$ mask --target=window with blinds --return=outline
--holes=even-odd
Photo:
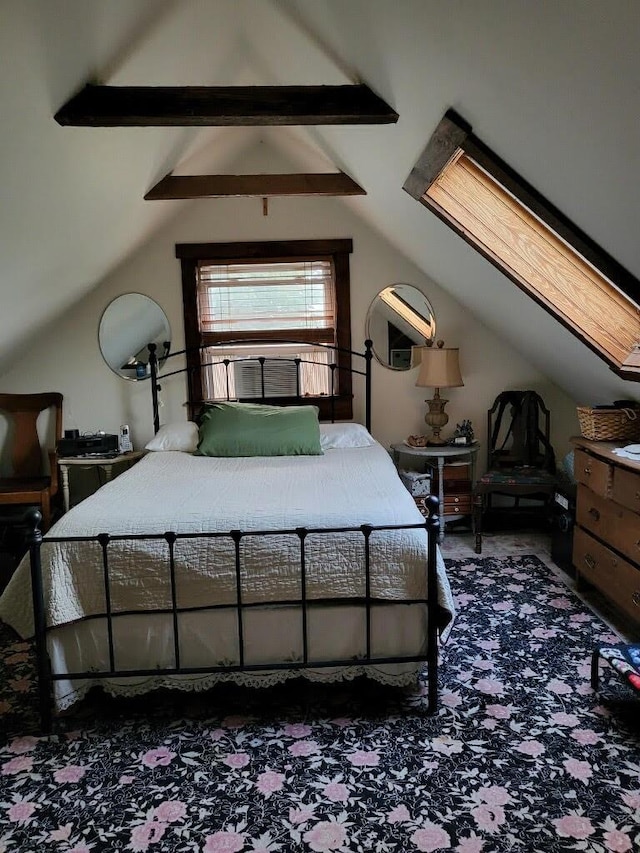
[[[406,190],[430,209],[625,378],[640,380],[640,364],[636,353],[640,350],[640,283],[471,134],[471,128],[450,110],[440,124],[404,186]]]
[[[331,394],[330,352],[313,344],[333,344],[335,340],[335,306],[333,265],[331,259],[270,261],[220,264],[201,262],[198,266],[198,314],[202,336],[213,335],[217,343],[228,341],[238,342],[248,338],[299,340],[303,345],[295,349],[289,344],[271,345],[267,362],[259,362],[258,355],[265,355],[265,347],[244,347],[240,350],[203,350],[204,381],[208,397],[214,399],[233,397],[248,399],[267,397],[317,396]],[[225,364],[225,359],[234,361],[230,370]]]
[[[353,246],[350,240],[274,242],[270,243],[182,244],[175,247],[182,264],[186,344],[189,352],[191,402],[208,399],[255,399],[280,401],[284,398],[306,397],[333,418],[352,418],[350,362],[349,255]]]
[[[303,259],[268,263],[211,264],[203,262],[198,265],[198,313],[201,332],[215,334],[217,340],[237,340],[249,336],[293,338],[298,337],[307,342],[333,343],[335,339],[335,293],[333,267],[331,259],[307,260]]]

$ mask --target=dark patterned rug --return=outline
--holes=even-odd
[[[258,853],[296,851],[375,853],[451,850],[463,853],[502,851],[627,851],[640,850],[640,700],[609,672],[603,675],[600,698],[589,688],[589,656],[594,644],[616,638],[536,557],[447,561],[460,614],[443,655],[440,711],[436,717],[425,716],[423,692],[393,691],[361,683],[328,689],[298,684],[267,691],[217,690],[195,699],[171,693],[132,702],[91,697],[52,739],[37,739],[32,649],[3,630],[0,639],[0,724],[7,735],[0,740],[0,852],[181,851],[204,853]]]

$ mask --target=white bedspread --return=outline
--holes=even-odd
[[[331,450],[318,457],[205,458],[177,452],[153,452],[69,512],[51,528],[48,537],[88,536],[108,531],[111,535],[226,531],[279,530],[300,527],[337,527],[415,523],[423,520],[413,500],[400,481],[388,453],[378,444],[368,447]],[[101,550],[96,544],[83,542],[45,543],[42,552],[45,596],[49,625],[57,626],[105,611],[105,598]],[[168,565],[165,559],[169,548],[164,540],[112,541],[109,550],[113,610],[140,610],[171,605]],[[235,602],[236,585],[233,541],[226,538],[177,540],[176,546],[177,604],[184,607]],[[426,596],[426,533],[422,530],[375,532],[371,538],[371,590],[376,599],[395,601]],[[246,537],[241,543],[243,601],[289,600],[300,596],[300,542],[293,536]],[[310,534],[306,540],[308,598],[363,596],[363,536],[359,534]],[[28,558],[23,560],[0,600],[0,618],[26,638],[34,633]],[[444,624],[453,613],[452,598],[438,550],[439,598]]]

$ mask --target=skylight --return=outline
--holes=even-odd
[[[431,210],[625,378],[640,380],[638,349],[640,342],[640,283],[581,232],[470,133],[471,128],[450,110],[440,124],[405,184],[405,189]]]

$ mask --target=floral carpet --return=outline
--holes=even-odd
[[[270,851],[374,853],[452,850],[461,853],[504,851],[640,851],[640,699],[609,671],[603,673],[599,698],[589,688],[589,657],[594,644],[617,639],[536,557],[446,560],[458,607],[458,618],[443,653],[439,713],[426,716],[424,689],[398,692],[361,682],[330,688],[298,684],[266,691],[219,690],[196,698],[160,693],[135,702],[93,696],[48,739],[37,737],[33,659],[30,646],[1,629],[0,638],[0,851],[83,853],[90,851],[195,851],[199,853],[266,853]]]

